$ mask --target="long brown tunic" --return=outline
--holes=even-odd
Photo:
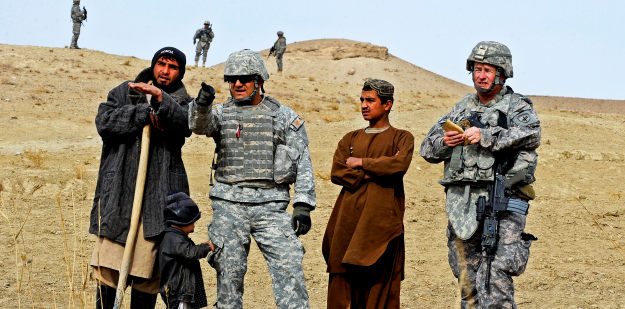
[[[410,132],[390,127],[381,133],[369,134],[362,129],[347,133],[339,143],[334,156],[331,177],[333,183],[343,186],[328,223],[323,241],[322,250],[327,266],[327,273],[346,273],[345,264],[361,266],[370,266],[376,262],[385,251],[389,242],[404,232],[403,223],[405,208],[405,197],[403,183],[403,177],[410,165],[414,148],[414,137]],[[363,158],[363,169],[351,169],[346,164],[346,160],[350,157]],[[371,179],[365,180],[365,173],[372,175]]]

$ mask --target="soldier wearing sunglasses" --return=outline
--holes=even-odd
[[[213,211],[213,219],[208,228],[209,237],[216,249],[209,255],[208,262],[217,270],[217,308],[241,308],[248,253],[250,248],[250,235],[254,238],[269,267],[275,299],[278,308],[310,308],[302,264],[305,249],[297,236],[306,234],[311,226],[310,211],[315,208],[316,200],[315,186],[304,120],[291,109],[282,105],[275,99],[264,94],[263,86],[269,75],[260,54],[246,49],[230,55],[225,65],[224,80],[229,83],[231,97],[223,105],[213,105],[214,89],[204,83],[197,98],[190,104],[189,125],[192,132],[213,138],[217,146],[212,168],[215,172],[215,185],[210,191]],[[292,184],[294,192],[292,217],[286,210],[291,198],[289,190]]]

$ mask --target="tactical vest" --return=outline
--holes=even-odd
[[[477,144],[469,144],[465,146],[454,146],[451,160],[445,161],[444,168],[444,178],[438,181],[442,185],[478,185],[483,182],[494,181],[494,171],[495,157],[494,153],[487,149],[482,148]],[[500,116],[507,119],[502,119],[505,123],[509,123],[509,114],[520,99],[520,95],[512,93],[504,95],[501,99],[491,104],[484,105],[479,102],[479,99],[469,100],[463,100],[464,106],[460,106],[460,112],[451,121],[458,124],[468,119],[473,114],[477,113],[479,121],[488,128],[492,128],[498,126]]]
[[[71,18],[74,23],[78,23],[83,21],[81,19],[76,13],[75,15],[75,8],[79,8],[77,9],[80,10],[80,7],[77,5],[73,5],[71,9]]]
[[[210,42],[211,39],[209,35],[210,31],[211,30],[202,29],[200,35],[200,41],[205,43]]]
[[[238,105],[230,101],[223,105],[220,138],[218,146],[215,177],[218,181],[231,184],[237,183],[241,186],[254,187],[271,187],[275,186],[273,174],[274,170],[274,155],[277,145],[284,144],[284,128],[279,128],[278,113],[281,104],[273,98],[265,97],[263,101],[257,105]]]

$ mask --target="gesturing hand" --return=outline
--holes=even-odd
[[[162,100],[162,92],[158,87],[144,83],[135,83],[129,82],[129,86],[133,89],[135,89],[145,94],[149,94],[153,96],[157,101],[157,102],[161,102]]]

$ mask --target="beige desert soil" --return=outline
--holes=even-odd
[[[0,45],[0,181],[2,198],[0,224],[0,308],[55,308],[80,307],[85,301],[91,309],[94,301],[94,281],[83,280],[88,276],[87,262],[92,252],[95,236],[87,233],[102,144],[94,124],[98,105],[105,100],[108,91],[149,65],[149,61],[94,51],[24,46]],[[625,125],[623,102],[547,97],[537,97],[535,103],[544,129],[535,186],[538,197],[532,204],[526,230],[540,239],[531,246],[531,256],[526,273],[515,279],[517,305],[521,308],[625,308],[625,258],[594,221],[620,246],[625,246],[624,172],[625,166],[625,142],[619,133]],[[365,78],[382,78],[396,84],[396,102],[390,117],[394,126],[412,131],[418,145],[431,126],[465,94],[475,90],[392,56],[385,48],[347,40],[317,40],[290,44],[284,57],[285,72],[277,76],[274,57],[266,62],[272,77],[265,85],[266,92],[305,117],[316,178],[318,206],[312,214],[313,227],[310,233],[300,238],[307,249],[304,265],[312,308],[325,308],[327,281],[320,243],[339,188],[329,180],[332,155],[340,138],[348,132],[366,126],[358,111],[360,90]],[[407,200],[405,219],[406,275],[402,285],[402,308],[453,308],[457,303],[458,287],[447,263],[445,195],[437,181],[441,176],[443,166],[429,164],[419,157],[418,148],[405,181]],[[193,135],[183,147],[183,157],[190,180],[192,195],[204,213],[192,237],[197,243],[206,240],[206,226],[212,216],[209,197],[209,165],[213,156],[214,142],[207,137]],[[246,308],[275,308],[267,266],[255,244],[250,252],[244,299]],[[223,102],[228,96],[222,64],[209,68],[188,68],[184,81],[190,94],[194,97],[204,80],[218,89],[217,102]],[[202,261],[209,305],[215,301],[215,271]],[[158,308],[165,308],[159,296]]]

